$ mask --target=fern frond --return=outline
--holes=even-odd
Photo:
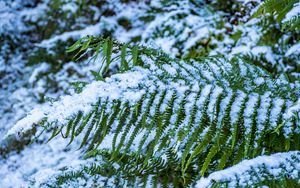
[[[116,74],[102,81],[96,81],[86,86],[81,93],[65,97],[47,108],[33,111],[31,115],[18,122],[15,128],[8,133],[8,137],[20,132],[30,130],[32,125],[38,125],[42,121],[49,130],[54,129],[54,136],[61,132],[73,142],[76,137],[83,135],[82,146],[87,151],[101,150],[106,149],[109,154],[108,159],[111,163],[116,164],[125,160],[126,164],[122,168],[130,166],[141,174],[154,171],[165,172],[169,169],[176,171],[175,175],[178,180],[175,184],[188,185],[199,173],[203,176],[217,169],[222,169],[235,164],[245,159],[250,159],[264,153],[270,154],[292,149],[298,151],[300,109],[299,104],[299,89],[297,85],[289,83],[282,79],[274,79],[265,71],[252,65],[239,57],[229,61],[219,57],[186,61],[170,57],[160,51],[140,46],[125,45],[112,40],[111,57],[121,60],[119,52],[127,48],[126,53],[129,69],[121,74]],[[107,42],[109,39],[93,38],[91,45],[87,50]],[[161,184],[168,184],[173,179],[161,174],[162,182],[154,178],[154,182]],[[168,151],[175,151],[179,157],[170,161],[166,157]]]
[[[283,22],[283,28],[287,28],[292,30],[295,29],[299,29],[299,24],[300,8],[297,7],[300,6],[300,5],[298,0],[267,0],[263,2],[262,3],[257,11],[255,12],[254,17],[258,17],[259,15],[269,13],[273,15],[276,15],[276,20],[279,22]],[[293,14],[291,15],[288,14]]]
[[[209,175],[208,177],[198,180],[196,187],[256,187],[268,186],[275,187],[296,187],[300,185],[300,170],[299,166],[300,160],[300,153],[295,151],[274,154],[269,156],[260,156],[250,160],[245,160],[234,166],[224,169],[224,170],[215,172]]]

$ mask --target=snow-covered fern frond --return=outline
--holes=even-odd
[[[51,138],[60,135],[69,140],[69,145],[75,140],[80,139],[80,147],[87,151],[89,156],[100,156],[106,158],[119,174],[134,185],[142,181],[145,186],[150,179],[154,185],[173,183],[177,185],[185,185],[192,184],[194,179],[236,164],[245,159],[251,159],[262,154],[271,154],[291,150],[299,150],[300,130],[299,126],[300,114],[299,86],[289,83],[283,78],[274,79],[265,71],[238,57],[228,61],[221,57],[214,57],[202,59],[182,60],[170,57],[161,51],[141,46],[123,44],[109,39],[91,37],[80,41],[70,48],[70,52],[77,52],[77,57],[93,52],[103,56],[103,69],[95,72],[99,79],[87,85],[80,93],[64,97],[60,100],[46,107],[33,110],[28,116],[18,122],[16,126],[7,134],[7,138],[19,136],[35,127],[43,127],[53,133]],[[116,62],[120,67],[120,73],[111,76],[103,80],[102,75],[112,62]],[[127,177],[125,172],[135,175]]]
[[[265,185],[272,187],[291,187],[291,185],[295,186],[299,185],[300,171],[300,155],[299,151],[293,151],[289,152],[283,153],[278,153],[268,156],[260,156],[250,160],[245,160],[234,166],[220,171],[215,172],[211,174],[206,178],[200,179],[197,183],[197,187],[219,187],[223,187],[227,186],[232,187],[238,187],[236,186],[244,187],[246,186],[251,187],[261,187]]]

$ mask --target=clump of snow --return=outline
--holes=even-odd
[[[38,74],[49,71],[50,67],[50,65],[45,63],[41,63],[40,66],[35,69],[34,70],[30,77],[28,81],[31,83],[32,83],[37,80],[38,80],[37,75],[38,77]]]
[[[43,48],[50,48],[54,46],[56,42],[61,41],[66,41],[71,38],[72,39],[79,39],[86,36],[98,35],[100,33],[102,24],[100,23],[99,23],[91,26],[89,26],[81,30],[72,31],[66,32],[60,35],[58,35],[49,39],[45,40],[44,40],[40,43],[35,45],[42,47]]]
[[[300,55],[300,43],[298,43],[296,44],[289,48],[289,49],[285,54],[285,56],[296,55]]]
[[[277,63],[276,62],[276,60],[274,56],[275,56],[272,51],[271,47],[267,46],[257,46],[255,47],[250,51],[254,54],[253,55],[259,56],[260,55],[264,55],[264,56],[267,60],[273,64]]]
[[[300,0],[299,2],[294,4],[293,8],[286,14],[284,20],[283,18],[282,22],[287,22],[298,16],[300,16]]]
[[[58,122],[62,124],[66,123],[67,119],[76,113],[81,111],[85,114],[91,110],[93,104],[100,98],[107,98],[111,100],[119,99],[121,98],[130,102],[136,102],[141,97],[144,92],[143,90],[135,91],[131,91],[131,93],[125,92],[128,88],[137,88],[139,84],[147,81],[147,73],[135,71],[127,73],[113,75],[112,77],[106,79],[106,82],[96,81],[86,86],[84,90],[80,93],[72,96],[68,96],[62,97],[60,101],[54,102],[51,106],[47,105],[41,107],[33,110],[24,118],[17,122],[15,126],[9,130],[6,136],[14,135],[20,132],[25,132],[31,129],[33,125],[38,123],[46,117],[48,122]]]
[[[208,177],[199,179],[197,182],[196,187],[202,188],[207,187],[211,187],[214,182],[218,182],[229,183],[229,187],[234,186],[234,188],[237,184],[240,186],[254,186],[259,180],[251,175],[251,171],[256,170],[254,171],[260,170],[261,173],[257,175],[262,178],[270,176],[276,176],[274,177],[280,176],[289,175],[290,178],[298,180],[298,174],[300,171],[300,165],[294,164],[293,165],[293,161],[300,161],[300,155],[299,151],[291,151],[284,153],[278,153],[268,156],[259,156],[253,159],[243,161],[233,166],[220,171],[215,172],[211,173]],[[267,172],[263,173],[263,169],[267,169]],[[295,171],[295,173],[291,174],[292,171]]]
[[[14,187],[23,187],[27,185],[29,186],[30,182],[33,178],[37,184],[46,180],[52,175],[56,173],[58,169],[65,167],[67,164],[71,166],[76,165],[87,162],[87,161],[80,159],[81,153],[80,151],[76,150],[77,145],[72,146],[68,147],[69,152],[66,152],[66,144],[63,144],[65,140],[62,138],[57,138],[48,143],[41,144],[33,144],[25,148],[19,153],[14,153],[9,156],[4,160],[0,160],[0,176],[1,178],[0,183],[1,187],[5,188]]]
[[[245,93],[241,92],[239,92],[237,97],[233,103],[232,106],[230,113],[230,119],[232,124],[235,124],[237,122],[239,115],[242,105],[245,100],[245,99],[247,96]]]
[[[298,101],[294,104],[288,108],[287,109],[285,113],[283,114],[284,122],[283,122],[285,125],[283,129],[284,129],[284,133],[286,137],[287,137],[294,132],[291,131],[293,130],[292,126],[292,120],[293,118],[298,119],[300,118],[300,99],[298,99]],[[298,129],[299,131],[299,126],[298,124],[295,128],[296,130]],[[300,121],[296,122],[299,123],[299,122]]]

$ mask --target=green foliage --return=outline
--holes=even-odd
[[[120,70],[125,71],[129,69],[128,61],[131,62],[133,66],[138,66],[142,63],[139,57],[139,46],[128,46],[127,44],[115,45],[120,43],[117,42],[108,38],[91,37],[87,36],[79,40],[74,44],[67,49],[67,52],[75,54],[74,57],[76,61],[84,57],[88,53],[92,52],[94,54],[90,60],[95,62],[98,58],[100,54],[102,60],[99,62],[101,65],[100,69],[92,74],[96,76],[96,72],[101,78],[108,74],[110,70],[109,68],[112,62],[121,60]],[[143,48],[144,51],[149,54],[152,52]],[[116,54],[116,51],[122,52]],[[127,59],[129,53],[130,55],[129,59]],[[115,53],[113,57],[111,56]]]
[[[294,188],[299,187],[299,172],[297,172],[297,165],[299,164],[300,160],[299,152],[290,152],[287,156],[286,153],[278,153],[270,156],[266,156],[258,157],[254,159],[250,160],[246,160],[237,165],[232,167],[227,170],[236,173],[226,173],[225,174],[226,170],[220,171],[213,173],[206,178],[202,179],[198,182],[201,185],[205,184],[210,187],[236,187],[240,185],[243,187],[261,187],[265,186],[278,188],[282,188],[289,187]],[[223,177],[219,176],[223,174]]]
[[[148,90],[148,85],[141,82],[137,88],[127,88],[126,92],[138,90],[146,92],[134,104],[120,98],[113,100],[104,97],[94,102],[92,110],[84,114],[80,111],[71,118],[68,123],[57,127],[54,122],[45,122],[47,127],[54,127],[52,139],[60,133],[72,143],[78,135],[82,135],[80,147],[87,151],[89,156],[104,155],[112,166],[117,164],[120,169],[111,168],[108,174],[112,174],[117,171],[126,181],[123,186],[128,183],[132,186],[141,181],[145,183],[148,178],[153,178],[154,184],[186,186],[192,183],[195,178],[227,167],[236,164],[244,159],[250,159],[265,153],[270,154],[278,152],[293,150],[299,150],[298,142],[300,137],[296,123],[299,118],[296,114],[290,119],[283,115],[294,104],[299,97],[299,90],[295,89],[295,85],[279,80],[272,79],[267,72],[238,57],[231,61],[227,61],[220,57],[206,58],[184,61],[172,58],[160,51],[140,46],[123,44],[113,40],[94,37],[88,37],[77,42],[68,51],[77,54],[76,57],[81,57],[88,52],[94,52],[95,56],[99,54],[103,55],[102,67],[108,67],[114,58],[122,62],[120,70],[133,71],[140,71],[144,74],[151,71],[147,79],[155,88]],[[92,175],[96,173],[101,175],[104,169],[100,167],[91,167],[83,172],[60,176],[57,181],[73,179],[86,173]],[[104,150],[99,148],[107,140],[111,141],[112,149]],[[175,87],[181,83],[187,89],[184,93],[180,93],[180,87]],[[263,79],[262,83],[258,84],[253,81],[258,78]],[[199,86],[199,90],[193,88],[195,84]],[[101,170],[95,172],[95,168]]]
[[[300,3],[299,2],[298,0],[265,0],[261,5],[254,15],[254,17],[256,17],[262,14],[270,13],[271,15],[275,15],[278,22],[282,22],[286,15],[293,7],[296,3]],[[292,29],[290,30],[299,29],[299,19],[300,15],[297,15],[299,16],[292,18],[294,19],[287,21],[289,22],[284,23],[283,28]]]
[[[42,61],[50,65],[50,70],[39,73],[38,80],[45,77],[48,89],[61,90],[59,83],[52,75],[58,75],[68,62],[90,59],[89,63],[102,65],[97,69],[89,71],[96,83],[108,83],[98,99],[87,104],[76,103],[77,110],[70,116],[66,116],[62,122],[51,118],[52,113],[45,113],[41,121],[33,123],[33,127],[42,126],[45,130],[52,133],[49,140],[60,136],[68,140],[68,145],[78,142],[78,148],[85,152],[87,163],[79,168],[65,168],[41,185],[50,187],[65,186],[73,187],[72,181],[80,184],[81,180],[90,181],[94,183],[81,185],[87,187],[108,186],[112,184],[118,187],[182,187],[193,186],[196,181],[207,176],[216,171],[228,168],[246,159],[252,159],[264,154],[269,155],[274,153],[299,149],[299,109],[295,108],[299,102],[300,90],[296,76],[290,76],[299,71],[298,56],[285,57],[285,53],[299,38],[296,30],[299,24],[299,17],[294,18],[288,22],[284,22],[281,28],[275,22],[280,22],[297,1],[265,1],[255,15],[270,13],[274,15],[253,25],[244,26],[251,8],[234,1],[187,1],[182,4],[178,1],[163,0],[160,7],[150,7],[145,15],[132,20],[118,15],[106,1],[74,1],[77,8],[75,12],[71,10],[64,11],[62,7],[70,1],[56,0],[49,3],[51,10],[46,14],[47,20],[40,26],[36,26],[39,36],[44,39],[72,30],[82,29],[87,25],[97,23],[100,18],[94,19],[96,12],[90,11],[92,6],[99,7],[100,17],[111,16],[116,17],[116,23],[127,31],[134,29],[135,20],[151,25],[144,34],[140,33],[127,40],[135,42],[142,41],[149,44],[152,40],[161,42],[160,47],[171,47],[163,50],[173,53],[167,54],[159,50],[135,44],[121,43],[106,36],[117,35],[114,29],[101,25],[101,37],[87,36],[80,39],[65,51],[65,46],[70,44],[74,39],[56,42],[50,49],[36,48],[29,59],[28,66],[35,66]],[[217,55],[223,44],[225,54],[235,47],[243,47],[243,38],[257,28],[263,34],[251,45],[271,48],[271,52],[282,58],[277,62],[269,62],[265,54],[256,55],[250,54],[242,56],[234,55],[228,59],[220,55],[203,58],[213,52]],[[287,170],[275,177],[264,167],[258,167],[249,172],[251,181],[246,186],[274,186],[281,184],[287,187],[298,186],[297,178],[286,177]],[[120,95],[112,100],[110,89],[120,89],[118,84],[126,84],[127,76],[135,78],[135,72],[144,75],[146,79],[133,86],[125,85]],[[78,97],[90,83],[86,81],[70,81],[67,85],[73,86]],[[214,182],[212,187],[230,187],[230,182]],[[76,73],[76,70],[67,69],[67,79]],[[134,101],[125,97],[130,94],[132,98],[136,93],[141,95]],[[61,104],[53,99],[50,106],[55,106]],[[285,36],[282,27],[291,29]],[[89,110],[80,110],[81,106],[90,106]],[[292,167],[299,163],[298,159],[293,160]],[[223,11],[222,16],[216,16],[217,11]],[[27,134],[35,134],[34,129]],[[8,152],[5,148],[0,154]],[[120,1],[127,4],[132,1]],[[48,28],[40,31],[39,27]],[[65,114],[61,112],[60,117]]]

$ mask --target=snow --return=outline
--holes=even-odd
[[[246,106],[244,111],[244,115],[245,119],[244,122],[246,130],[245,131],[246,134],[249,134],[251,130],[252,121],[252,117],[255,109],[256,104],[257,106],[258,99],[258,95],[256,94],[254,94],[249,96],[249,100],[246,102]]]
[[[198,180],[196,186],[200,188],[206,187],[210,187],[212,185],[213,181],[218,182],[230,182],[229,186],[237,183],[241,186],[251,185],[255,185],[256,182],[252,178],[251,174],[249,172],[253,169],[255,170],[259,168],[266,167],[267,171],[268,171],[266,175],[274,176],[278,176],[281,171],[281,167],[284,166],[284,173],[291,175],[289,172],[293,170],[299,173],[300,170],[299,165],[295,165],[295,167],[289,166],[291,159],[294,158],[300,159],[300,154],[297,150],[284,153],[277,153],[269,156],[263,155],[265,156],[259,156],[253,159],[248,160],[244,160],[236,165],[223,170],[211,173],[208,177]],[[298,176],[296,172],[296,176],[292,176],[293,179],[297,179]],[[239,180],[236,178],[241,178]]]
[[[270,63],[275,64],[276,62],[276,57],[271,48],[272,47],[266,46],[256,46],[252,48],[251,47],[247,45],[248,46],[238,46],[233,48],[232,50],[232,54],[240,54],[238,53],[245,54],[251,54],[255,56],[264,56]]]
[[[235,124],[237,121],[239,116],[238,116],[241,109],[241,106],[244,101],[245,101],[246,95],[245,93],[241,92],[240,92],[233,103],[232,106],[230,113],[230,119],[232,124]]]
[[[207,27],[202,27],[204,28],[200,28],[195,35],[195,37],[190,37],[192,38],[188,40],[185,46],[185,47],[184,51],[186,51],[192,47],[199,41],[204,38],[208,38],[209,36],[209,31]]]
[[[288,56],[286,57],[293,55],[300,55],[300,43],[298,43],[289,48],[287,52],[286,51],[285,56]]]
[[[283,124],[285,125],[283,129],[284,130],[284,134],[287,138],[288,137],[294,132],[292,132],[293,128],[292,121],[293,118],[298,119],[300,118],[300,99],[298,99],[297,102],[288,108],[287,108],[286,112],[284,112],[283,116],[284,120]],[[298,125],[294,128],[296,129],[295,132],[299,131],[299,125]],[[299,123],[299,122],[300,121],[296,122]]]
[[[181,63],[186,70],[182,70],[176,63],[155,65],[152,60],[141,57],[150,68],[151,72],[144,72],[140,69],[122,74],[116,74],[102,82],[91,82],[90,70],[99,70],[100,66],[98,59],[95,64],[80,64],[76,62],[63,62],[59,59],[54,63],[63,64],[58,72],[48,73],[53,69],[53,65],[41,60],[37,66],[29,67],[25,65],[34,48],[39,47],[45,48],[51,54],[50,48],[56,49],[58,42],[65,42],[69,39],[76,39],[89,35],[97,35],[108,34],[122,42],[130,42],[134,38],[140,38],[143,45],[161,49],[173,57],[185,55],[194,47],[197,52],[205,49],[204,56],[222,54],[229,59],[238,54],[252,55],[257,58],[262,56],[280,73],[295,68],[289,65],[295,61],[299,66],[300,43],[287,45],[287,50],[278,50],[275,44],[275,51],[270,44],[260,44],[264,34],[262,28],[258,25],[259,19],[241,19],[244,24],[238,25],[231,24],[224,19],[225,13],[221,11],[211,12],[204,6],[197,7],[185,1],[172,2],[166,7],[159,1],[150,1],[151,7],[144,2],[121,3],[117,1],[109,1],[101,7],[91,5],[91,19],[82,17],[75,20],[75,26],[67,26],[68,20],[57,20],[57,30],[46,39],[40,34],[51,18],[47,11],[55,12],[48,7],[49,1],[17,0],[0,0],[0,35],[4,34],[4,44],[1,40],[0,57],[0,138],[13,125],[6,136],[22,137],[23,132],[30,130],[45,118],[57,125],[63,124],[79,110],[87,114],[91,109],[98,97],[106,97],[111,101],[115,99],[127,100],[133,104],[137,101],[147,92],[152,92],[158,88],[167,90],[167,95],[160,108],[161,113],[165,110],[167,102],[175,91],[177,98],[175,102],[176,109],[185,92],[190,90],[191,94],[187,97],[186,112],[187,116],[180,128],[186,124],[194,102],[200,110],[208,99],[208,114],[212,120],[217,97],[222,93],[226,96],[221,102],[220,114],[218,120],[219,127],[232,94],[237,91],[232,91],[228,80],[234,78],[234,74],[229,74],[230,79],[223,79],[223,73],[232,71],[232,65],[226,62],[214,63],[207,65],[192,63],[200,71],[195,71],[191,65]],[[58,137],[48,143],[34,143],[25,147],[20,153],[12,153],[5,159],[0,158],[0,187],[27,187],[32,180],[39,184],[56,175],[60,168],[80,165],[87,163],[81,159],[82,155],[77,149],[78,143],[65,149],[66,141]],[[253,79],[249,77],[249,69],[254,75],[254,71],[243,65],[241,69],[246,92],[251,92],[245,104],[244,116],[247,129],[252,121],[251,116],[254,112],[253,108],[261,97],[257,114],[257,133],[255,139],[259,137],[263,130],[271,130],[278,125],[278,115],[282,115],[284,133],[287,138],[290,133],[300,131],[299,124],[300,109],[299,104],[299,88],[285,80],[276,80],[279,86],[285,91],[284,87],[291,86],[291,92],[284,92],[284,98],[274,98],[272,93],[276,93],[279,88],[274,87],[272,79],[261,76]],[[272,167],[271,174],[278,175],[279,168],[272,169],[283,158],[291,154],[275,154],[273,155],[242,162],[240,166],[221,171],[199,181],[205,185],[210,184],[210,179],[234,179],[234,172],[244,174],[249,166],[254,165],[267,164]],[[238,96],[234,101],[230,114],[230,119],[233,124],[237,121],[242,102],[246,95],[243,91],[238,91]],[[78,80],[91,83],[84,88],[82,93],[72,94],[69,83]],[[75,1],[69,1],[62,6],[62,11],[75,14],[78,9]],[[137,150],[139,140],[150,133],[145,131],[138,133],[130,150]],[[286,16],[285,22],[299,14],[300,1]],[[99,148],[111,149],[112,134],[106,136]],[[50,96],[56,100],[59,96],[63,96],[52,104],[40,104],[43,95]],[[131,28],[127,29],[117,23],[119,18],[128,18]],[[258,86],[267,87],[268,92],[261,95],[252,92]],[[157,80],[156,75],[164,76],[167,72],[171,78],[164,82]],[[146,15],[155,15],[152,21],[141,21],[140,17]],[[287,33],[277,41],[291,41],[291,34]],[[281,64],[286,57],[296,59],[288,65]],[[232,39],[231,35],[238,31],[242,32],[239,40]],[[238,0],[247,7],[249,2],[262,2],[259,0]],[[155,132],[151,131],[144,146],[155,137]],[[114,10],[114,16],[103,16],[103,11]],[[175,149],[181,157],[180,141],[176,146],[173,138]],[[198,109],[195,122],[199,123],[202,113]],[[298,163],[297,170],[289,171],[291,176],[296,176],[300,166]],[[290,93],[296,94],[297,101],[290,101]],[[161,9],[161,13],[151,13],[153,7]],[[59,87],[55,88],[47,83],[48,78]],[[170,122],[174,125],[177,116],[172,114]],[[210,128],[206,127],[199,137],[203,137]],[[110,69],[119,66],[118,61],[114,61]],[[172,77],[188,78],[173,82]],[[156,74],[155,80],[148,81],[151,74]],[[294,117],[298,117],[297,126],[293,127]],[[79,179],[79,184],[84,188],[84,179]],[[266,125],[268,115],[270,119],[270,127]],[[157,95],[154,103],[157,104],[160,95]],[[289,75],[299,75],[296,70]],[[198,91],[201,96],[195,102]],[[220,83],[225,84],[224,88],[218,87]],[[224,22],[224,26],[220,29],[218,25]],[[17,40],[11,42],[7,36]],[[281,112],[284,104],[288,108]],[[132,126],[128,134],[132,135]],[[28,21],[35,24],[28,26]],[[150,114],[154,114],[153,107]],[[224,29],[229,27],[232,31]],[[141,82],[146,87],[141,87]],[[162,70],[157,69],[161,66]]]
[[[278,118],[280,114],[285,101],[279,98],[275,98],[272,105],[273,107],[270,112],[270,123],[271,127],[275,128],[278,124]]]
[[[74,13],[78,10],[78,6],[73,2],[69,2],[71,3],[65,4],[63,5],[62,8],[63,11],[72,11],[70,12]]]
[[[286,14],[284,20],[283,18],[282,22],[287,22],[298,16],[300,16],[300,0],[299,2],[294,4],[293,8]]]
[[[6,137],[31,130],[33,125],[37,124],[46,117],[48,122],[59,122],[59,124],[63,124],[67,123],[69,117],[71,117],[81,110],[85,115],[91,110],[92,106],[98,98],[108,98],[110,101],[121,98],[128,101],[132,103],[137,102],[143,94],[145,92],[142,90],[138,91],[129,91],[123,92],[128,88],[138,88],[139,83],[147,81],[147,73],[137,72],[126,73],[113,75],[112,77],[106,79],[106,82],[98,82],[96,81],[86,86],[82,92],[78,94],[71,96],[65,96],[59,101],[53,103],[50,107],[45,105],[45,106],[32,110],[26,117],[16,123],[16,125],[8,131]]]
[[[238,0],[238,2],[240,2],[244,4],[246,4],[250,2],[262,3],[261,2],[261,0]]]
[[[291,107],[286,110],[288,111],[283,114],[285,115],[283,115],[285,119],[289,119],[296,115],[295,112],[296,112],[300,111],[300,99],[298,99],[298,101]]]
[[[260,55],[264,55],[264,56],[267,60],[273,64],[275,64],[276,60],[274,57],[276,57],[273,53],[271,47],[267,46],[257,46],[255,47],[250,51],[254,54],[253,55],[259,56]]]
[[[223,92],[223,89],[218,87],[214,88],[213,89],[213,93],[212,93],[210,98],[209,101],[210,101],[209,103],[207,112],[210,117],[211,122],[212,121],[214,117],[215,113],[214,112],[217,100]]]
[[[37,76],[41,73],[49,71],[50,67],[49,65],[45,63],[41,63],[41,65],[35,69],[34,70],[30,77],[28,81],[31,83],[33,83],[33,82],[38,80]]]
[[[58,139],[55,139],[48,143],[45,143],[41,145],[34,144],[25,148],[20,154],[15,153],[11,155],[4,161],[0,159],[0,175],[1,179],[0,183],[2,188],[15,187],[22,187],[29,184],[28,183],[29,180],[35,180],[37,182],[42,182],[56,172],[58,168],[63,168],[67,164],[71,166],[79,164],[85,162],[77,157],[82,155],[75,147],[67,148],[71,151],[67,153],[63,151],[66,149],[66,144],[62,138]],[[30,176],[36,177],[34,179]]]
[[[265,82],[264,78],[260,77],[258,77],[254,79],[254,83],[259,86],[260,85],[261,85]]]
[[[89,26],[81,30],[72,31],[63,33],[63,34],[55,36],[55,37],[45,40],[38,44],[36,44],[37,46],[45,48],[49,48],[53,47],[54,44],[59,41],[64,41],[64,42],[71,38],[72,39],[79,39],[86,36],[98,35],[100,32],[100,30],[102,25],[103,24],[99,23],[91,26]]]
[[[176,69],[171,66],[167,64],[165,64],[161,66],[167,71],[167,72],[173,76],[175,76],[177,73]]]
[[[235,47],[232,49],[232,53],[235,54],[244,53],[248,53],[250,50],[248,46],[237,46],[239,47]]]

